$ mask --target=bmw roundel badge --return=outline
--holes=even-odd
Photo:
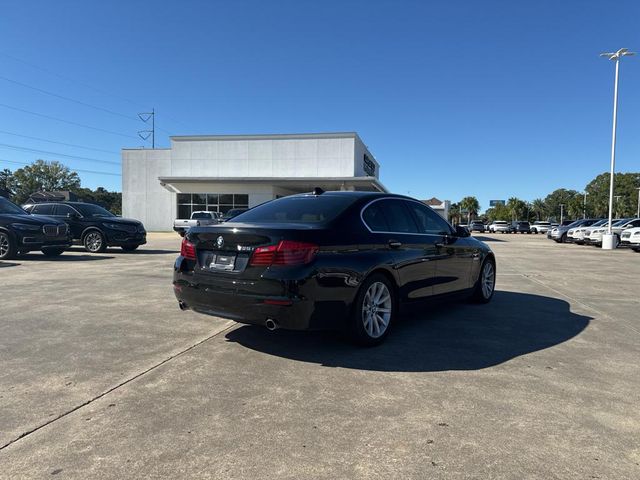
[[[224,243],[224,238],[222,236],[218,236],[220,237],[217,237],[216,244],[219,249],[223,247]]]

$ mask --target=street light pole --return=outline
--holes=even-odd
[[[613,124],[612,133],[611,156],[609,204],[609,220],[607,234],[603,236],[602,249],[611,249],[615,248],[614,242],[615,242],[612,230],[614,181],[615,163],[616,132],[617,124],[618,85],[619,81],[619,60],[624,56],[630,56],[635,54],[622,47],[617,52],[603,53],[599,55],[605,57],[615,62],[614,98],[613,107]]]
[[[586,219],[586,198],[588,194],[589,193],[585,191],[583,197],[583,219]]]
[[[562,225],[563,221],[563,213],[564,209],[563,211],[565,205],[564,204],[560,204],[561,212],[560,225]]]
[[[640,187],[637,187],[638,193],[638,198],[637,213],[636,218],[640,218]]]

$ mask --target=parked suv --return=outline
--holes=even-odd
[[[4,198],[0,196],[0,260],[6,260],[14,258],[20,253],[36,250],[41,250],[46,256],[57,256],[63,253],[71,244],[71,238],[66,223],[52,218],[31,215],[26,211]]]
[[[547,221],[536,221],[532,224],[530,229],[532,233],[536,234],[541,233],[547,233],[547,231],[551,229],[551,223]]]
[[[50,202],[30,205],[24,207],[33,214],[46,215],[63,221],[70,226],[72,238],[80,241],[87,251],[94,253],[104,252],[108,246],[119,246],[125,251],[132,251],[146,243],[146,232],[142,223],[136,220],[122,218],[97,205],[79,202]]]
[[[531,233],[530,226],[529,222],[525,221],[513,221],[510,228],[510,232],[514,233],[529,234]]]
[[[499,232],[503,233],[507,233],[510,231],[510,227],[508,223],[505,221],[501,221],[497,220],[499,221],[494,221],[490,224],[488,228],[489,232],[495,233]]]
[[[485,226],[483,222],[479,220],[474,220],[469,224],[468,229],[472,232],[476,231],[479,232],[484,233],[485,230]]]

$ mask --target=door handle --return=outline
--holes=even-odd
[[[436,242],[435,244],[436,248],[441,248],[445,247],[446,243],[444,242]]]
[[[402,246],[402,243],[396,240],[389,240],[388,243],[389,247],[392,248],[398,248]]]

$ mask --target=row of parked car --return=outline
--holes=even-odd
[[[82,244],[87,251],[93,253],[104,252],[108,247],[116,246],[125,251],[133,251],[146,242],[146,231],[143,224],[138,220],[122,218],[97,205],[79,202],[50,202],[25,205],[21,207],[0,196],[0,260],[11,259],[22,253],[38,250],[51,257],[60,255],[75,242]]]
[[[609,223],[608,219],[593,218],[577,220],[568,225],[557,227],[549,231],[547,237],[559,243],[571,243],[601,246],[603,235],[608,232]],[[612,220],[611,229],[616,238],[616,245],[629,247],[635,251],[640,253],[640,218],[625,218]]]
[[[559,224],[546,221],[537,221],[532,224],[527,221],[514,221],[510,222],[498,220],[487,224],[479,220],[474,220],[466,227],[472,232],[507,233],[536,234],[540,233],[543,234]]]

